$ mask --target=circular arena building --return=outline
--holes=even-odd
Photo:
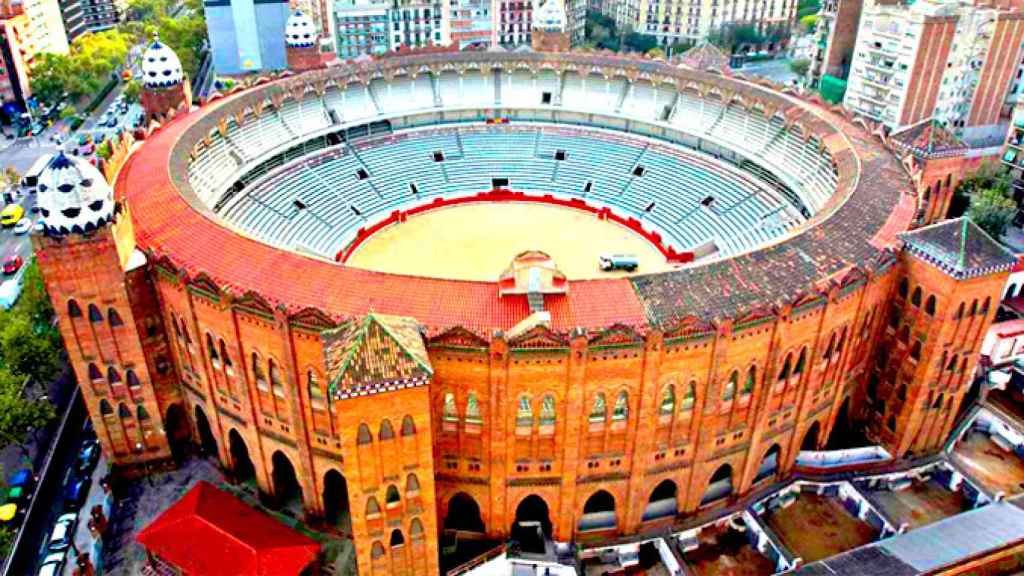
[[[967,220],[941,221],[960,170],[956,148],[934,148],[938,128],[926,124],[895,136],[839,110],[730,76],[653,61],[584,53],[463,53],[411,54],[287,75],[213,98],[194,108],[170,108],[141,142],[121,141],[108,165],[114,214],[95,222],[74,222],[102,186],[80,159],[58,155],[38,194],[48,232],[34,237],[38,259],[105,455],[127,473],[176,456],[190,443],[198,444],[240,483],[315,526],[352,535],[360,574],[437,574],[444,533],[465,541],[504,540],[533,525],[557,541],[602,541],[683,525],[712,516],[794,473],[799,452],[844,446],[855,429],[897,458],[937,451],[948,436],[1012,258]],[[164,91],[150,101],[174,102]]]

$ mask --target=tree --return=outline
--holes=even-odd
[[[27,456],[26,443],[34,431],[44,427],[56,417],[54,408],[48,399],[27,399],[24,394],[24,377],[15,374],[6,368],[0,368],[0,446],[15,445]]]
[[[790,62],[789,65],[791,71],[799,77],[805,77],[810,65],[810,60],[806,59],[798,59]]]
[[[799,19],[799,23],[801,27],[805,32],[809,33],[814,31],[816,27],[819,17],[817,14],[810,14]]]
[[[122,91],[122,94],[127,102],[132,103],[138,102],[141,94],[141,85],[134,80],[129,80]]]
[[[8,313],[3,316],[3,325],[0,329],[0,350],[5,368],[23,376],[27,376],[40,383],[48,383],[59,374],[61,366],[57,343],[51,335],[36,329],[28,314]]]
[[[124,63],[132,38],[116,29],[83,34],[74,40],[67,55],[51,54],[43,54],[32,68],[31,79],[33,93],[42,100],[50,104],[55,104],[67,94],[73,101],[83,96],[98,93],[110,79],[112,73]]]
[[[645,53],[657,47],[658,45],[657,38],[651,35],[647,35],[635,32],[631,32],[625,36],[623,43],[625,48],[631,51]]]
[[[71,118],[76,116],[78,112],[76,107],[72,105],[67,105],[60,111],[59,116],[61,120],[67,120]]]
[[[1017,210],[1016,204],[1012,199],[1007,197],[1004,191],[998,188],[985,188],[972,195],[968,211],[968,215],[972,221],[983,229],[995,239],[999,239],[1013,220]]]
[[[22,280],[23,286],[21,295],[13,310],[14,313],[22,315],[28,318],[37,332],[50,339],[56,348],[60,346],[59,333],[53,324],[54,311],[37,263],[33,262],[27,266]]]
[[[10,165],[8,165],[3,172],[3,182],[10,186],[18,186],[21,180],[21,176],[17,169]]]

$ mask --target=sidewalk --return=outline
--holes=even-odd
[[[92,481],[89,494],[78,514],[78,521],[72,551],[68,556],[63,573],[66,576],[73,576],[75,568],[77,555],[84,552],[88,553],[97,574],[102,574],[102,540],[94,540],[89,530],[90,512],[94,506],[101,506],[105,517],[109,520],[113,506],[113,496],[105,494],[100,484],[100,480],[108,474],[109,468],[105,458],[102,454],[92,475]]]
[[[64,373],[52,382],[46,390],[34,383],[25,391],[28,398],[38,398],[44,395],[48,396],[54,404],[58,417],[51,425],[32,434],[25,446],[29,454],[27,459],[20,447],[10,445],[0,449],[0,464],[5,481],[21,468],[28,466],[36,473],[40,466],[59,423],[59,415],[63,414],[74,388],[73,377],[67,368]]]

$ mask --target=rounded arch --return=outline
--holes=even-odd
[[[381,423],[379,428],[378,439],[382,441],[394,439],[395,436],[393,428],[389,420],[385,418]]]
[[[485,526],[483,522],[479,505],[473,497],[465,492],[458,492],[449,500],[446,515],[443,522],[444,529],[480,533],[485,532]]]
[[[578,525],[579,531],[600,530],[610,529],[617,527],[616,504],[614,496],[606,490],[600,489],[595,492],[585,501]]]
[[[339,528],[342,532],[351,533],[351,517],[349,507],[349,498],[347,482],[343,475],[335,469],[330,469],[324,474],[323,489],[323,500],[324,518],[327,523]]]
[[[357,436],[357,445],[366,445],[372,443],[372,435],[368,425],[364,423],[361,423],[358,429]]]
[[[181,403],[173,403],[168,408],[165,416],[164,423],[167,436],[173,458],[178,462],[182,462],[187,456],[191,442],[191,427],[188,421],[187,412]]]
[[[206,415],[202,408],[198,404],[194,408],[194,413],[197,431],[199,436],[201,453],[205,456],[217,456],[218,452],[217,443]]]
[[[401,546],[405,544],[405,539],[400,529],[396,529],[392,530],[389,540],[389,547],[393,547],[392,548]]]
[[[299,483],[295,469],[290,460],[280,449],[273,453],[271,461],[272,467],[272,483],[276,502],[280,506],[286,506],[297,502],[300,506],[302,499],[302,489]]]
[[[678,490],[676,483],[669,479],[665,479],[658,484],[652,491],[649,497],[647,505],[642,516],[642,521],[646,521],[675,516],[677,512],[678,506],[677,498]]]
[[[535,522],[539,523],[544,534],[550,536],[552,526],[549,514],[549,508],[545,500],[541,497],[535,494],[531,494],[520,501],[516,509],[514,520],[514,524],[519,524],[531,522]]]
[[[731,495],[733,491],[733,485],[732,481],[733,471],[730,464],[722,464],[714,473],[709,480],[708,485],[703,495],[700,504],[703,506],[718,501]]]
[[[820,425],[818,421],[814,421],[806,432],[801,443],[801,450],[813,451],[818,449],[820,429]]]
[[[412,436],[416,434],[416,427],[413,419],[410,415],[406,415],[403,419],[402,423],[401,432],[401,436]]]
[[[774,476],[778,470],[778,466],[780,459],[781,451],[781,447],[778,443],[774,444],[765,452],[755,476],[754,483],[768,478]]]
[[[827,442],[827,449],[833,450],[851,447],[846,445],[854,436],[852,423],[850,415],[850,397],[846,397],[841,404]]]
[[[255,481],[255,468],[249,454],[247,446],[244,440],[240,434],[236,429],[231,429],[229,433],[229,449],[231,457],[232,471],[236,481],[244,483]]]
[[[385,503],[387,507],[400,504],[401,502],[401,497],[398,488],[394,484],[390,484],[386,490]]]

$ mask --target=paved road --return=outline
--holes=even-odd
[[[748,63],[735,71],[741,74],[759,76],[764,77],[779,83],[790,83],[798,77],[790,70],[790,60],[785,58]]]

